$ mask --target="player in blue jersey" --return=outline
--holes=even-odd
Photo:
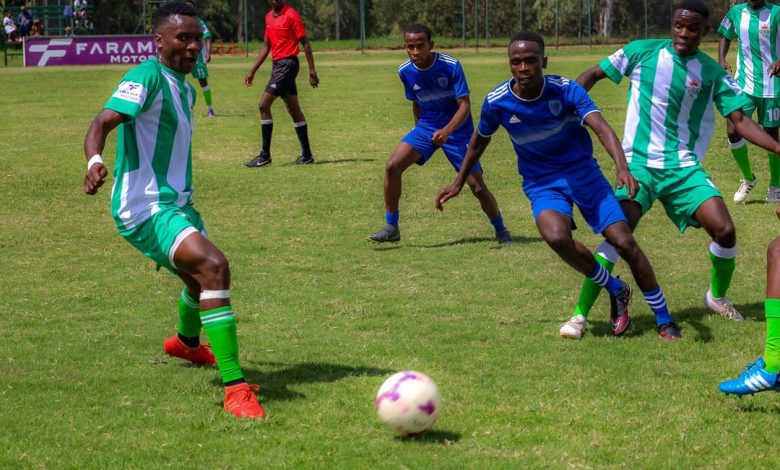
[[[618,187],[625,187],[630,195],[635,195],[639,184],[630,173],[619,140],[584,89],[575,82],[559,77],[542,74],[548,60],[544,55],[544,41],[538,34],[526,31],[516,34],[511,40],[508,50],[510,68],[513,78],[497,86],[485,99],[478,128],[472,137],[463,163],[453,185],[441,189],[436,200],[437,209],[443,210],[443,203],[460,192],[470,171],[478,162],[491,140],[491,136],[502,126],[507,130],[518,159],[518,170],[523,178],[523,189],[531,203],[538,230],[549,246],[568,264],[607,290],[612,298],[612,321],[627,326],[628,307],[631,297],[631,288],[596,262],[588,249],[572,237],[574,203],[594,231],[613,241],[618,252],[628,263],[636,281],[657,318],[659,335],[665,339],[679,339],[681,335],[672,319],[650,263],[634,239],[610,184],[603,175],[593,155],[592,141],[583,124],[587,124],[595,133],[616,164]],[[565,324],[567,337],[580,338],[585,331],[587,323],[582,316],[579,322],[572,320]]]
[[[396,242],[400,240],[399,219],[399,202],[402,190],[402,173],[413,164],[424,165],[437,149],[441,148],[455,170],[460,170],[474,127],[472,119],[468,85],[459,61],[448,55],[431,51],[434,45],[429,28],[419,24],[412,24],[404,32],[404,43],[409,59],[399,67],[399,75],[405,89],[406,98],[411,101],[415,126],[398,144],[386,164],[384,182],[384,192],[386,225],[376,233],[368,235],[366,239],[377,242]],[[503,244],[512,242],[512,235],[505,227],[496,200],[485,184],[481,167],[477,163],[465,180],[494,227],[497,240]]]

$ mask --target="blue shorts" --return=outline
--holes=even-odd
[[[421,160],[416,163],[419,165],[424,165],[439,147],[432,140],[433,133],[440,129],[424,124],[418,124],[401,140],[414,148],[422,156]],[[450,164],[459,172],[466,154],[473,130],[465,126],[460,128],[458,131],[450,135],[446,143],[441,147]],[[474,174],[482,170],[481,165],[478,161],[470,173]]]
[[[538,218],[539,214],[545,210],[553,210],[573,219],[573,205],[577,206],[586,221],[595,233],[602,233],[606,228],[615,223],[627,220],[618,201],[614,195],[614,190],[599,170],[585,169],[572,174],[562,174],[540,181],[530,181],[524,178],[524,192],[531,202],[534,218]]]

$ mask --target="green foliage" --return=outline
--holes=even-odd
[[[453,180],[454,173],[442,154],[405,172],[401,214],[402,243],[394,246],[370,246],[362,237],[383,225],[382,181],[386,158],[412,123],[411,109],[395,72],[404,52],[316,52],[321,85],[315,90],[298,83],[318,165],[287,166],[299,153],[295,133],[282,103],[274,104],[273,166],[250,171],[240,164],[258,152],[259,140],[257,103],[270,68],[261,68],[252,89],[242,84],[251,59],[216,56],[208,68],[218,117],[209,120],[199,93],[193,146],[195,198],[212,238],[229,258],[242,364],[270,415],[266,422],[236,421],[221,409],[222,392],[215,369],[192,367],[162,355],[161,342],[175,327],[180,279],[155,267],[118,236],[108,211],[110,181],[95,198],[83,195],[81,183],[86,165],[81,144],[86,130],[127,67],[0,68],[0,103],[19,114],[6,114],[0,129],[0,257],[4,260],[0,313],[0,468],[765,468],[776,460],[777,394],[761,394],[739,400],[718,394],[717,382],[734,376],[763,350],[764,334],[763,299],[766,243],[778,233],[774,207],[761,202],[762,188],[756,188],[747,205],[730,207],[741,247],[730,297],[748,320],[738,323],[710,315],[700,304],[709,279],[708,236],[701,229],[679,234],[658,205],[641,222],[636,238],[651,259],[685,339],[667,344],[656,337],[652,313],[638,295],[632,305],[634,325],[624,338],[611,337],[606,297],[597,302],[586,337],[580,342],[561,340],[557,329],[572,311],[582,279],[540,240],[521,189],[511,145],[503,130],[496,135],[483,158],[486,178],[518,243],[500,249],[476,200],[467,191],[438,213],[432,206],[437,189]],[[407,367],[431,374],[444,395],[443,413],[431,434],[404,440],[392,437],[374,416],[373,397],[385,377]],[[456,51],[469,79],[475,116],[486,93],[509,75],[504,50]],[[705,166],[728,199],[738,185],[738,173],[726,147],[724,121],[720,119]],[[549,72],[574,77],[612,49],[549,49]],[[627,87],[601,82],[592,92],[606,118],[621,134]],[[764,187],[769,175],[762,152],[751,149],[755,172]],[[593,249],[599,241],[577,214],[577,238]],[[599,160],[608,178],[614,175],[613,166],[596,143]],[[114,134],[104,154],[108,166],[113,167]],[[616,273],[630,280],[628,267],[619,263]]]

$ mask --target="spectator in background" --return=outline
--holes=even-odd
[[[8,42],[12,42],[16,40],[18,35],[16,26],[12,19],[12,13],[9,11],[7,11],[5,16],[3,19],[3,25]]]
[[[86,8],[88,4],[86,0],[74,0],[73,6],[75,22],[77,28],[87,28],[87,21],[88,17]]]
[[[64,8],[62,13],[63,17],[65,20],[65,24],[69,27],[73,25],[73,21],[74,15],[73,9],[70,3],[67,3]]]
[[[73,36],[72,28],[70,26],[66,26],[64,30],[64,35],[67,36]]]
[[[19,35],[23,37],[29,35],[32,27],[34,16],[32,12],[27,9],[25,5],[22,5],[17,19],[17,23],[19,28]]]
[[[40,20],[41,19],[34,19],[33,24],[30,31],[30,36],[45,36],[45,28],[43,24]]]

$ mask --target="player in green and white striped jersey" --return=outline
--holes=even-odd
[[[207,106],[207,117],[215,117],[216,115],[212,105],[212,94],[208,80],[208,69],[207,64],[211,58],[211,52],[212,34],[202,18],[198,17],[198,21],[203,31],[203,47],[198,57],[198,61],[192,71],[193,77],[197,79],[202,90],[205,102]],[[185,0],[185,3],[190,4],[197,12],[197,7],[194,0]]]
[[[633,230],[656,199],[662,203],[668,216],[682,232],[688,227],[703,227],[712,238],[709,254],[712,265],[710,286],[705,295],[705,305],[719,314],[740,321],[742,317],[726,297],[734,270],[737,249],[735,228],[721,195],[706,172],[699,164],[707,149],[714,127],[713,103],[747,140],[770,151],[780,152],[780,144],[742,113],[750,103],[734,80],[718,63],[698,49],[702,37],[707,31],[708,8],[701,0],[683,0],[674,11],[671,40],[641,40],[630,43],[579,76],[576,80],[588,90],[603,77],[619,83],[625,75],[630,81],[623,145],[631,173],[640,182],[640,189],[633,202],[623,190],[615,191]],[[587,316],[598,294],[596,285],[586,280],[574,314]],[[605,243],[597,250],[596,259],[611,271],[617,258],[614,248]]]
[[[111,211],[120,234],[142,253],[180,277],[186,286],[180,295],[178,333],[164,340],[163,347],[166,354],[204,365],[218,365],[226,390],[224,408],[237,417],[264,418],[265,413],[253,392],[258,386],[246,383],[239,363],[235,316],[230,301],[230,274],[226,257],[206,236],[204,222],[192,205],[191,164],[192,112],[196,93],[185,77],[192,69],[202,48],[202,31],[193,8],[183,2],[171,2],[162,6],[154,16],[157,56],[128,71],[103,109],[91,124],[84,141],[84,151],[88,161],[84,184],[85,193],[94,195],[103,184],[108,173],[101,156],[108,134],[119,126],[111,204]],[[206,329],[212,347],[200,343],[200,328]]]
[[[777,141],[780,122],[780,80],[776,72],[780,66],[778,44],[780,37],[780,7],[768,4],[763,0],[749,0],[745,3],[737,5],[730,9],[719,26],[718,32],[721,36],[718,52],[719,63],[729,72],[733,71],[725,59],[732,40],[736,39],[738,44],[737,63],[735,78],[738,84],[751,100],[753,105],[745,112],[750,116],[757,110],[757,122]],[[748,151],[745,140],[738,134],[731,123],[727,120],[727,134],[732,153],[742,174],[740,186],[734,196],[734,202],[743,203],[757,182],[752,171],[748,156]],[[768,156],[770,172],[770,179],[766,202],[780,202],[780,156],[770,152]]]

